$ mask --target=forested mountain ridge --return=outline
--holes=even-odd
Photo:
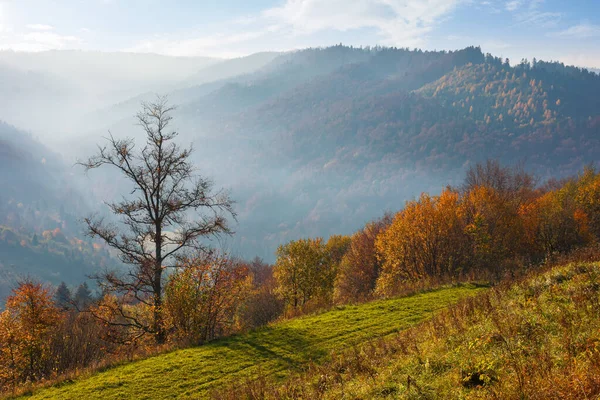
[[[237,202],[238,222],[230,247],[233,253],[246,257],[260,256],[272,261],[276,246],[301,236],[326,236],[336,233],[350,233],[385,210],[400,210],[404,201],[447,184],[456,184],[467,166],[491,157],[507,163],[524,161],[526,168],[542,177],[574,175],[585,165],[596,160],[600,147],[599,76],[582,69],[541,61],[511,65],[474,47],[450,52],[425,51],[379,47],[354,48],[341,45],[279,54],[269,53],[233,60],[213,62],[175,84],[168,97],[177,108],[174,115],[182,144],[193,142],[198,169],[229,190]],[[137,136],[140,132],[132,120],[141,100],[153,99],[153,93],[142,94],[85,116],[73,115],[86,122],[84,130],[71,131],[62,151],[69,163],[92,152],[109,130],[117,137]],[[96,176],[88,199],[95,205],[127,190],[118,186],[112,176]],[[51,141],[44,133],[36,133],[44,143]],[[83,175],[80,170],[72,169],[69,173]],[[14,181],[12,189],[23,187]]]
[[[536,60],[513,65],[473,47],[446,53],[392,48],[355,48],[338,46],[257,57],[258,61],[245,66],[240,59],[221,75],[215,65],[172,87],[170,100],[162,96],[140,106],[134,103],[154,96],[146,92],[97,111],[84,132],[72,132],[61,158],[41,144],[52,139],[47,131],[40,142],[11,126],[0,125],[0,184],[8,188],[0,199],[0,296],[23,274],[58,287],[27,280],[16,287],[0,317],[0,335],[16,338],[0,350],[0,359],[21,358],[0,372],[0,388],[26,390],[30,382],[121,360],[171,346],[199,344],[266,325],[275,320],[356,302],[434,288],[448,282],[512,280],[561,254],[581,251],[580,257],[598,257],[600,173],[591,166],[600,150],[599,75],[577,68]],[[114,262],[105,247],[83,237],[79,219],[102,207],[103,211],[85,220],[89,234],[104,241],[125,264],[122,269],[105,268]],[[70,295],[69,287],[95,272],[103,295],[93,299],[86,285],[79,286],[87,296]],[[454,382],[462,386],[473,378],[478,386],[487,370],[460,368]],[[39,297],[41,323],[21,312],[31,297]],[[596,274],[591,274],[589,290],[597,309]],[[69,167],[77,159],[89,176]],[[59,98],[55,106],[71,111]],[[241,372],[253,373],[244,360]],[[28,353],[28,343],[42,350]],[[106,215],[122,218],[120,225]],[[194,391],[205,383],[195,380]]]
[[[598,75],[577,68],[542,61],[524,62],[513,66],[474,47],[450,52],[440,52],[377,47],[355,48],[340,45],[326,48],[308,49],[280,55],[258,69],[251,72],[174,91],[168,97],[178,107],[174,116],[183,141],[193,141],[200,169],[231,190],[238,203],[240,216],[233,247],[235,252],[250,257],[256,254],[271,260],[275,246],[287,240],[304,235],[324,235],[352,231],[384,210],[400,209],[405,200],[442,185],[456,183],[466,166],[492,157],[508,163],[525,161],[527,169],[543,177],[571,175],[595,159],[600,148],[598,119]],[[133,112],[132,104],[127,105],[128,112],[105,111],[102,116],[112,131],[134,136],[139,132],[131,128],[131,119],[122,117]],[[98,130],[95,138],[107,132]]]
[[[79,221],[90,209],[72,173],[57,155],[35,140],[30,135],[4,123],[0,123],[0,210],[0,298],[4,299],[17,280],[32,276],[57,285],[61,280],[75,285],[85,280],[87,275],[93,273],[96,269],[111,263],[109,254],[101,247],[90,242],[82,233]]]

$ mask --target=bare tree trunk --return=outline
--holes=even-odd
[[[162,344],[165,340],[165,335],[162,317],[162,233],[160,225],[157,224],[155,244],[156,248],[156,259],[154,267],[153,285],[154,299],[153,327],[157,344]]]
[[[181,148],[174,141],[178,133],[167,128],[172,118],[169,114],[175,108],[168,106],[166,98],[159,98],[156,102],[142,105],[142,110],[137,116],[138,123],[146,133],[146,144],[136,152],[134,139],[116,139],[111,135],[106,146],[99,148],[99,154],[79,163],[89,170],[105,166],[113,167],[128,179],[133,188],[129,196],[120,201],[108,203],[109,208],[125,225],[123,229],[105,222],[102,218],[89,217],[85,219],[90,236],[102,239],[106,244],[119,252],[120,259],[126,264],[134,266],[134,270],[124,274],[114,271],[106,271],[96,276],[115,294],[120,294],[119,304],[111,310],[120,320],[106,320],[114,325],[129,327],[154,335],[157,344],[165,343],[167,330],[164,325],[162,268],[176,267],[178,254],[188,251],[206,252],[209,248],[200,239],[232,233],[228,226],[227,216],[235,217],[231,200],[225,191],[213,192],[211,181],[198,175],[190,159],[192,148]],[[150,321],[138,319],[135,313],[128,312],[126,305],[134,300],[152,309],[152,317]],[[154,240],[154,255],[147,251],[148,240]],[[161,235],[164,229],[169,235]]]

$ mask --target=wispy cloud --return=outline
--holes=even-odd
[[[242,52],[226,50],[226,48],[241,44],[249,41],[258,39],[269,33],[269,28],[261,31],[252,31],[227,34],[225,33],[199,36],[199,37],[176,38],[172,36],[164,36],[158,35],[147,40],[140,41],[132,47],[125,49],[126,51],[155,53],[173,56],[208,55],[227,58],[246,55]]]
[[[530,25],[543,27],[547,28],[556,26],[563,16],[562,13],[558,12],[545,11],[542,6],[545,0],[513,0],[507,2],[505,6],[507,11],[513,13],[515,20],[522,25]]]
[[[585,38],[600,37],[600,25],[597,25],[586,23],[576,25],[572,26],[567,29],[560,31],[551,33],[550,36],[555,37],[572,38],[583,39]]]
[[[82,44],[82,40],[78,37],[57,32],[53,26],[47,24],[37,23],[31,23],[19,26],[15,26],[14,22],[9,14],[8,16],[5,6],[7,3],[0,0],[0,50],[9,50],[33,52],[57,49],[76,48]]]
[[[520,7],[522,2],[520,1],[522,0],[514,0],[506,3],[505,7],[507,11],[514,11]]]
[[[30,24],[26,25],[26,27],[27,29],[37,31],[50,31],[54,29],[54,27],[50,25],[42,24]]]
[[[263,45],[272,45],[279,49],[277,45],[285,37],[287,45],[301,47],[321,32],[344,32],[366,30],[371,31],[381,44],[410,47],[425,45],[428,35],[440,21],[449,16],[458,5],[466,0],[288,0],[283,4],[225,24],[230,31],[217,34],[203,35],[193,32],[177,35],[160,35],[140,41],[127,50],[134,51],[155,52],[172,55],[188,55],[213,54],[228,45],[236,51],[244,54],[244,44],[255,43],[260,40]]]
[[[33,30],[23,33],[10,30],[3,33],[0,37],[0,49],[4,51],[8,49],[18,51],[34,52],[58,49],[76,48],[82,43],[81,39],[75,36],[69,35],[64,35],[48,30]]]
[[[346,31],[355,29],[368,28],[374,29],[389,44],[404,46],[410,46],[422,44],[426,38],[426,34],[432,30],[438,21],[449,14],[461,1],[457,0],[356,0],[350,2],[346,0],[288,0],[283,6],[267,10],[262,14],[279,22],[296,34],[309,34],[324,30]]]

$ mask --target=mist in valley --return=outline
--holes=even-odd
[[[141,104],[165,95],[174,109],[172,127],[179,133],[178,144],[193,146],[193,160],[200,174],[213,180],[216,187],[230,191],[238,217],[232,226],[236,234],[216,246],[223,246],[233,255],[248,259],[258,256],[270,262],[278,245],[302,237],[352,233],[385,212],[401,210],[405,202],[425,191],[435,193],[446,185],[460,185],[464,169],[491,156],[507,163],[525,162],[528,169],[541,176],[566,176],[592,160],[597,146],[590,111],[597,103],[598,76],[585,70],[552,63],[510,65],[476,47],[440,52],[378,47],[355,48],[343,45],[286,52],[267,52],[234,59],[159,56],[150,54],[53,51],[36,53],[0,52],[1,119],[0,150],[4,154],[0,176],[4,187],[2,223],[19,230],[20,242],[59,228],[70,244],[81,239],[89,247],[80,219],[92,213],[107,214],[104,203],[129,194],[131,188],[111,170],[85,171],[75,163],[95,153],[108,136],[133,138],[141,147],[145,133],[134,123]],[[527,119],[502,119],[502,111],[486,105],[475,109],[456,93],[480,80],[512,78],[505,90],[525,90],[517,76],[524,74],[544,81],[539,88],[551,97],[556,117],[528,112]],[[54,282],[84,280],[97,263],[116,263],[107,252],[78,269],[41,270],[44,278]],[[553,133],[546,118],[569,119],[576,125],[558,128],[577,132],[572,143],[560,142],[561,132]],[[555,157],[554,144],[531,151],[534,142],[549,135],[565,149]],[[13,280],[21,272],[10,259],[2,269]],[[567,79],[586,89],[583,94],[561,86]],[[582,98],[591,99],[587,107],[571,107]],[[507,109],[522,101],[516,97],[508,102]],[[541,103],[536,93],[522,93]],[[555,105],[559,96],[563,104],[560,108]]]

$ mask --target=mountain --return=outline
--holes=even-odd
[[[205,57],[170,57],[153,54],[116,52],[112,53],[70,50],[57,50],[31,53],[8,51],[0,51],[0,63],[15,69],[40,73],[44,73],[56,76],[82,88],[87,92],[99,93],[116,98],[123,98],[129,95],[133,96],[147,90],[162,90],[168,86],[173,85],[188,78],[204,68],[224,61]]]
[[[355,48],[340,45],[278,54],[268,53],[206,65],[165,92],[177,107],[173,122],[183,144],[193,142],[195,161],[202,173],[214,179],[217,185],[229,188],[237,203],[238,218],[237,233],[228,245],[238,255],[250,257],[258,255],[272,261],[275,248],[283,242],[303,236],[326,236],[336,233],[350,233],[387,210],[400,210],[405,200],[448,184],[457,184],[466,166],[492,157],[506,163],[525,162],[525,167],[543,178],[551,176],[561,177],[578,172],[586,164],[595,161],[600,147],[600,101],[596,95],[600,89],[600,76],[587,70],[544,61],[526,62],[513,66],[474,47],[448,52],[425,51],[379,47]],[[108,130],[117,137],[129,135],[141,140],[141,130],[135,127],[132,116],[139,108],[139,101],[152,99],[155,94],[146,91],[79,117],[86,122],[84,130],[68,134],[62,153],[68,160],[91,155]],[[128,189],[115,183],[114,176],[99,171],[95,175],[91,201],[98,203]],[[39,132],[41,140],[52,144],[56,139]]]
[[[300,236],[333,234],[336,227],[347,233],[386,210],[400,209],[405,200],[438,185],[456,184],[465,166],[491,157],[509,163],[525,161],[528,168],[542,177],[573,174],[597,158],[600,109],[596,94],[600,87],[599,77],[586,71],[554,63],[539,62],[534,65],[507,66],[496,58],[482,54],[476,47],[450,53],[409,51],[393,49],[361,50],[353,62],[335,67],[302,79],[278,71],[285,70],[286,63],[255,79],[229,83],[196,101],[180,106],[178,117],[188,140],[194,140],[203,157],[197,161],[219,182],[228,182],[240,204],[239,245],[243,254],[262,248],[267,259],[277,244]],[[315,57],[323,64],[345,51],[351,57],[357,49],[341,48],[308,51],[295,55],[301,59]]]
[[[205,83],[217,81],[241,75],[248,74],[260,69],[271,62],[282,54],[278,52],[261,52],[242,57],[226,60],[206,66],[184,80],[180,85],[182,89],[189,87],[197,86]]]
[[[80,219],[91,210],[76,179],[58,156],[27,134],[9,125],[0,122],[0,212],[0,300],[6,296],[15,282],[28,276],[55,284],[64,281],[72,285],[80,283],[100,267],[115,264],[103,247],[88,240],[82,233]]]

